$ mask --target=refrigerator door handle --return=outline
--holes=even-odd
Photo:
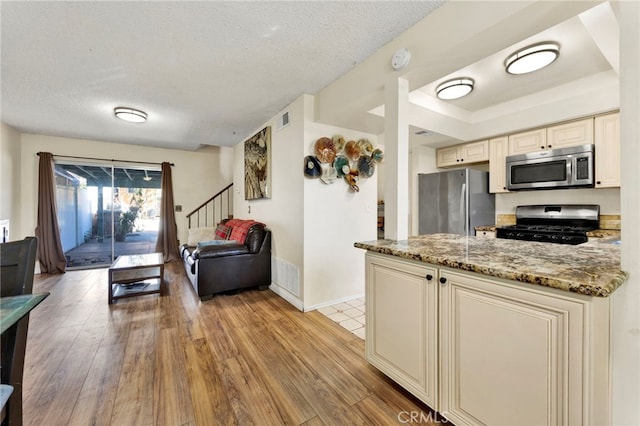
[[[461,217],[464,224],[464,229],[465,235],[469,236],[469,214],[467,201],[466,190],[466,183],[462,183],[461,188],[461,195],[460,205],[462,206],[461,211]]]

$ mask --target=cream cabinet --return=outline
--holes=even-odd
[[[620,135],[619,114],[618,112],[596,117],[595,120],[594,138],[595,146],[595,184],[596,188],[612,187],[620,187]]]
[[[547,143],[547,133],[545,128],[514,134],[508,136],[508,155],[515,155],[538,151],[546,149]]]
[[[436,165],[439,167],[447,167],[452,165],[459,164],[459,150],[458,146],[454,146],[450,147],[440,148],[436,150]]]
[[[405,261],[367,252],[366,261],[366,357],[369,362],[423,401],[433,407],[437,406],[437,283],[437,270],[424,263]]]
[[[487,238],[496,238],[496,231],[476,231],[476,237]]]
[[[587,412],[588,406],[583,399],[589,384],[589,358],[586,352],[589,334],[585,334],[585,318],[589,312],[589,298],[565,297],[557,294],[551,295],[523,288],[449,270],[441,270],[440,307],[441,385],[441,398],[440,411],[456,425],[500,425],[527,424],[536,425],[591,424]]]
[[[594,125],[593,118],[585,119],[520,133],[514,134],[509,136],[509,142],[508,155],[514,155],[521,154],[543,150],[561,148],[593,143]]]
[[[481,141],[473,142],[454,146],[437,149],[436,156],[436,163],[437,167],[446,167],[458,165],[470,164],[489,161],[489,140],[483,140]]]
[[[506,187],[506,157],[508,154],[508,136],[489,139],[489,191],[492,193],[498,193],[509,192]]]
[[[547,129],[547,149],[552,149],[576,146],[584,144],[593,144],[594,138],[594,121],[592,117],[587,119],[580,120],[549,127]]]
[[[455,425],[600,425],[609,423],[609,298],[592,297],[389,256],[368,252],[366,258],[366,354],[367,360]]]

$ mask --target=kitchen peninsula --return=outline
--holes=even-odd
[[[366,249],[366,354],[368,361],[456,425],[501,424],[609,424],[609,366],[610,298],[628,276],[620,268],[620,246],[603,242],[589,242],[578,246],[470,237],[448,234],[429,234],[402,241],[384,240],[355,243],[355,247]]]

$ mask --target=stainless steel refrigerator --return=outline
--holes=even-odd
[[[483,225],[493,225],[495,221],[495,195],[489,193],[489,182],[488,172],[466,169],[458,169],[450,171],[418,175],[419,205],[419,234],[448,233],[466,235],[475,235],[475,227]]]

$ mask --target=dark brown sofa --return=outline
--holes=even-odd
[[[203,300],[210,298],[216,294],[251,288],[267,289],[271,282],[271,232],[261,223],[251,221],[243,243],[231,240],[227,241],[221,241],[203,242],[197,245],[182,245],[180,249],[185,270],[198,296]],[[249,223],[234,219],[225,223],[238,226],[242,222]]]

